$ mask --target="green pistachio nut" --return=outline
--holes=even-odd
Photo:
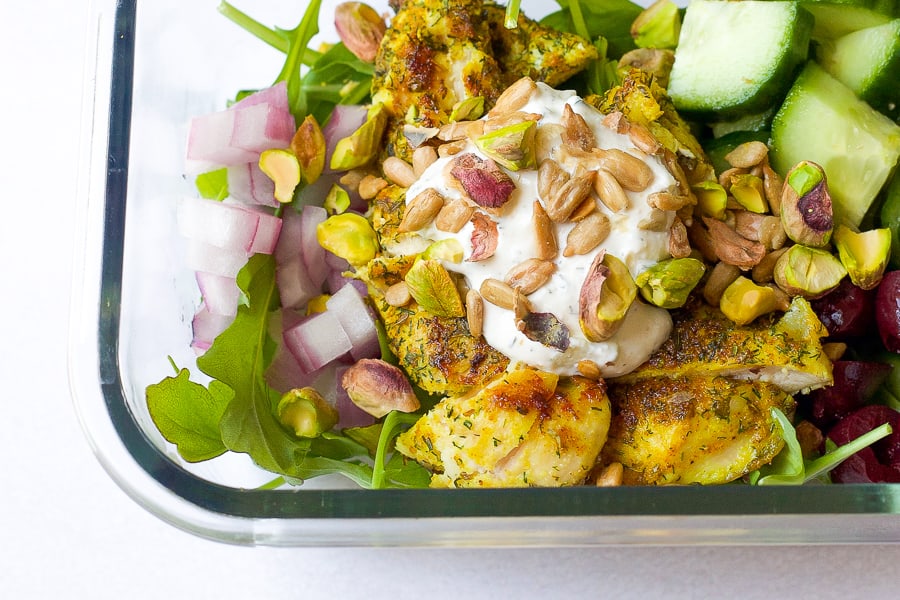
[[[423,260],[438,260],[455,263],[461,263],[464,257],[464,250],[460,242],[454,238],[447,238],[432,243],[422,252],[419,258]]]
[[[294,192],[301,180],[301,168],[298,159],[291,150],[283,149],[270,149],[262,152],[259,159],[259,167],[275,184],[274,195],[277,201],[283,204],[290,203],[293,199]]]
[[[410,295],[423,310],[436,316],[447,317],[462,317],[466,315],[464,305],[451,275],[438,259],[425,259],[415,261],[406,274],[405,279]]]
[[[723,186],[717,182],[708,180],[697,183],[691,188],[697,199],[699,208],[701,215],[720,220],[725,218],[728,195]]]
[[[691,292],[700,280],[705,272],[705,267],[702,261],[692,258],[674,258],[660,262],[641,273],[634,279],[643,298],[650,303],[662,308],[671,309],[683,306]]]
[[[536,168],[535,140],[537,128],[536,121],[526,120],[503,127],[479,137],[475,140],[477,146],[488,156],[493,159],[499,164],[513,171]]]
[[[874,229],[864,232],[856,232],[841,224],[834,233],[833,241],[838,251],[840,260],[847,271],[852,282],[859,287],[866,290],[873,289],[880,283],[890,258],[892,236],[889,228]]]
[[[346,212],[339,214],[333,215],[317,225],[316,233],[318,242],[323,248],[344,259],[354,266],[361,266],[366,264],[374,258],[380,249],[376,234],[366,218],[356,213],[350,212]]]
[[[349,136],[338,141],[335,147],[330,163],[330,168],[335,171],[345,171],[364,166],[375,159],[380,148],[383,134],[388,121],[388,115],[382,104],[375,104],[370,110],[366,120],[361,127]]]
[[[767,213],[769,209],[768,203],[766,199],[763,181],[761,178],[751,174],[740,174],[732,177],[732,181],[730,191],[732,195],[739,204],[751,212],[762,214]]]
[[[466,98],[458,102],[452,107],[450,117],[451,122],[474,120],[478,119],[484,114],[485,100],[483,96],[472,97]]]
[[[331,429],[337,424],[339,416],[337,410],[326,401],[315,389],[308,387],[291,390],[283,395],[277,406],[277,416],[280,423],[291,430],[298,437],[314,438]]]
[[[840,260],[827,251],[798,244],[790,247],[788,251],[781,255],[776,263],[774,271],[774,278],[777,285],[784,291],[792,296],[801,296],[807,299],[813,299],[821,297],[836,288],[847,272]]]
[[[327,210],[329,214],[339,214],[344,212],[349,208],[351,201],[350,197],[347,191],[337,184],[333,184],[323,203],[323,207]]]
[[[679,38],[682,23],[678,5],[670,0],[659,0],[641,12],[632,24],[630,30],[631,35],[636,45],[640,48],[675,48]]]
[[[786,177],[781,200],[781,217],[782,225],[789,238],[798,244],[813,247],[824,247],[830,240],[834,227],[832,202],[828,189],[826,176],[821,166],[808,161],[802,161],[789,171]]]
[[[583,332],[588,341],[597,342],[608,340],[618,330],[637,295],[637,288],[628,268],[621,260],[609,254],[599,253],[595,258],[582,285],[579,298],[579,321]]]
[[[774,311],[780,305],[776,291],[770,287],[758,285],[744,276],[740,276],[725,289],[720,300],[720,309],[722,313],[739,326],[745,325],[750,323],[760,316]]]
[[[308,115],[297,129],[291,141],[291,149],[297,158],[301,167],[303,180],[309,184],[314,183],[321,175],[324,169],[326,153],[326,141],[318,123],[312,115]]]

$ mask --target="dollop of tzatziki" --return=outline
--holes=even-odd
[[[648,205],[647,198],[652,193],[665,191],[675,184],[675,179],[658,156],[650,156],[635,147],[628,135],[617,133],[603,124],[604,115],[570,91],[560,91],[538,82],[537,88],[521,111],[541,115],[537,128],[549,127],[559,139],[546,146],[549,158],[555,159],[570,175],[579,167],[577,156],[563,152],[559,130],[565,104],[581,116],[593,131],[598,148],[623,150],[639,158],[652,169],[653,177],[648,187],[640,192],[626,191],[629,207],[618,212],[611,211],[597,202],[598,209],[604,211],[610,222],[610,233],[600,245],[588,254],[562,256],[567,235],[574,225],[571,221],[552,224],[561,250],[554,260],[556,268],[549,281],[527,297],[533,311],[551,313],[569,329],[569,347],[563,351],[528,338],[518,327],[511,311],[485,301],[482,330],[485,341],[513,361],[562,375],[578,374],[578,363],[584,359],[596,363],[603,377],[614,377],[628,373],[644,362],[669,336],[672,324],[669,312],[635,299],[617,332],[608,340],[593,343],[585,337],[579,322],[579,292],[597,252],[611,254],[625,263],[633,277],[660,261],[671,257],[668,251],[669,228],[674,220],[674,212],[666,213],[666,222],[651,228],[646,227],[654,210]],[[471,262],[473,223],[469,223],[456,233],[438,230],[433,223],[417,232],[427,243],[455,237],[465,250],[465,259],[459,262],[444,261],[445,268],[462,275],[471,289],[478,290],[486,278],[504,280],[513,267],[538,254],[532,219],[534,201],[539,198],[537,169],[506,170],[516,187],[508,202],[499,213],[489,215],[497,223],[498,237],[496,250],[490,258]],[[432,187],[449,200],[463,197],[464,193],[449,172],[448,163],[454,156],[440,158],[423,172],[420,178],[406,191],[408,201]],[[487,158],[471,141],[465,151]],[[546,143],[547,135],[537,135]]]

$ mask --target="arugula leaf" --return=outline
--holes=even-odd
[[[619,59],[625,52],[637,48],[630,33],[631,24],[644,9],[630,0],[556,0],[562,9],[543,18],[541,24],[563,31],[580,34],[587,39],[594,40],[601,36],[609,42],[608,54],[610,58]],[[580,22],[576,24],[576,14],[580,15]]]
[[[195,184],[198,191],[201,197],[220,201],[224,199],[228,196],[228,173],[227,168],[223,168],[201,174],[196,177]]]
[[[211,382],[208,389],[200,384],[190,381],[188,369],[181,369],[176,376],[163,379],[160,383],[148,386],[146,390],[146,400],[150,416],[165,439],[176,446],[180,455],[188,462],[200,462],[223,454],[227,449],[222,441],[218,424],[233,395],[232,390],[225,385],[215,381]]]
[[[390,474],[386,468],[386,455],[396,436],[418,420],[419,415],[402,413],[397,411],[392,411],[384,418],[375,455],[375,462],[371,486],[374,490],[387,486],[385,482],[392,482],[391,476],[404,475],[401,479],[410,475],[394,464]],[[425,470],[417,463],[413,463],[419,468]],[[410,472],[414,471],[416,467],[410,467]],[[417,478],[413,474],[412,479]]]
[[[303,77],[300,85],[306,100],[306,111],[313,115],[319,123],[325,123],[336,105],[341,104],[360,104],[365,102],[369,97],[374,69],[374,65],[364,62],[350,52],[343,43],[337,43],[323,54]]]
[[[794,427],[790,421],[780,410],[773,408],[770,413],[783,432],[785,446],[770,464],[764,466],[750,476],[750,482],[759,485],[801,485],[818,478],[831,470],[858,451],[891,434],[892,430],[889,424],[885,424],[839,447],[828,447],[824,455],[813,460],[804,460]]]

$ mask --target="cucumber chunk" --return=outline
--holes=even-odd
[[[884,24],[894,18],[900,17],[900,0],[803,0],[802,6],[814,16],[815,22],[812,33],[812,38],[818,41],[838,38],[851,32]]]
[[[880,211],[880,226],[889,228],[891,232],[891,256],[890,267],[893,269],[900,269],[900,172],[896,172],[892,180],[887,186],[884,201]]]
[[[843,83],[876,109],[893,118],[900,115],[898,107],[900,103],[900,19],[896,19],[883,25],[864,29],[850,33],[837,39],[822,43],[816,51],[817,62],[834,77]]]
[[[733,2],[721,0],[693,0],[687,8],[676,52],[668,90],[677,110],[703,117],[724,120],[750,113],[761,113],[781,100],[790,85],[794,71],[806,60],[813,21],[812,16],[800,7],[799,2],[752,0]]]
[[[835,221],[854,228],[858,226],[880,190],[888,179],[900,156],[900,127],[857,97],[851,90],[830,75],[814,62],[810,61],[797,78],[772,123],[772,165],[782,175],[802,159],[816,162],[824,168],[832,198]]]

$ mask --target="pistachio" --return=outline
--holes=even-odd
[[[535,113],[519,111],[515,111],[501,115],[479,121],[483,126],[482,135],[495,132],[499,130],[515,125],[521,125],[528,122],[538,123],[544,116],[540,113]],[[474,134],[469,137],[477,137]]]
[[[386,158],[382,165],[382,169],[386,178],[395,184],[401,187],[406,188],[410,187],[417,179],[412,165],[403,160],[398,157],[393,156]]]
[[[277,201],[283,204],[290,203],[293,199],[294,192],[301,179],[301,166],[296,156],[292,151],[284,149],[270,149],[262,152],[259,159],[259,167],[275,184],[274,196]]]
[[[380,359],[361,359],[345,371],[341,378],[341,384],[354,404],[376,418],[380,418],[392,411],[410,413],[419,410],[420,404],[407,378],[399,368]]]
[[[694,218],[687,226],[688,232],[688,236],[693,248],[699,252],[706,261],[713,263],[719,261],[710,232],[704,225],[702,220]]]
[[[471,219],[473,226],[473,230],[471,236],[472,252],[467,260],[471,262],[475,262],[488,259],[494,255],[499,241],[499,236],[497,223],[492,220],[486,215],[480,212],[476,212]]]
[[[548,347],[553,348],[561,352],[565,352],[570,344],[569,328],[564,324],[552,313],[544,312],[535,313],[529,312],[517,321],[517,328],[529,339]]]
[[[618,330],[626,314],[637,294],[637,288],[626,265],[616,257],[600,252],[594,259],[580,290],[579,299],[579,319],[583,333],[589,341],[596,342],[607,340]]]
[[[453,199],[445,203],[437,215],[434,219],[434,225],[438,230],[451,233],[457,233],[470,220],[476,209],[461,199]]]
[[[464,317],[465,312],[461,298],[452,278],[449,273],[439,260],[435,259],[416,260],[406,274],[404,279],[412,297],[423,310],[436,316],[445,317]]]
[[[788,239],[779,218],[771,215],[763,215],[748,211],[734,211],[734,230],[740,235],[748,239],[760,242],[768,250],[782,248]]]
[[[439,260],[444,262],[457,263],[461,263],[464,255],[464,251],[460,242],[454,238],[447,238],[430,243],[420,255],[420,258],[426,260]]]
[[[334,11],[335,19],[334,24],[339,37],[344,44],[356,57],[365,62],[374,62],[381,41],[386,31],[386,24],[380,15],[371,7],[361,2],[343,2],[335,7]]]
[[[483,312],[484,310],[482,296],[475,290],[470,289],[466,294],[465,301],[466,313],[466,317],[470,334],[475,337],[480,337],[482,333],[483,323]]]
[[[515,188],[515,184],[509,176],[501,170],[493,160],[484,160],[471,152],[457,156],[453,161],[450,174],[459,181],[467,195],[478,205],[490,209],[500,209],[508,202]]]
[[[391,306],[398,307],[406,306],[411,301],[412,297],[405,281],[400,281],[388,287],[384,294],[384,298],[386,303]]]
[[[724,219],[728,194],[722,185],[714,181],[704,181],[692,186],[692,190],[697,198],[698,206],[701,216],[705,216],[720,220]]]
[[[331,429],[337,424],[339,417],[337,410],[330,404],[314,389],[310,387],[304,387],[291,390],[284,394],[279,401],[276,410],[278,421],[284,426],[288,428],[298,437],[314,438]]]
[[[436,216],[444,205],[444,198],[438,191],[433,188],[428,188],[415,196],[414,198],[407,202],[403,217],[398,227],[398,232],[405,232],[418,231],[430,223]]]
[[[344,188],[337,184],[333,184],[330,189],[323,202],[323,206],[329,214],[339,214],[344,212],[350,207],[351,201],[350,196]]]
[[[636,45],[640,48],[675,48],[681,31],[681,17],[678,5],[671,0],[658,0],[642,11],[632,23],[630,33]]]
[[[311,115],[307,115],[293,136],[291,142],[291,149],[297,158],[301,168],[303,181],[310,184],[318,180],[324,169],[326,153],[326,144],[324,136],[315,118]]]
[[[752,268],[762,259],[766,252],[765,247],[760,243],[741,236],[721,221],[703,216],[702,220],[709,230],[710,236],[716,256],[721,260],[745,270]]]
[[[760,316],[774,311],[778,306],[777,297],[774,290],[766,286],[760,286],[743,276],[738,276],[723,292],[719,306],[722,313],[736,324],[740,326],[748,324]]]
[[[532,293],[544,285],[551,277],[556,270],[556,266],[553,262],[536,258],[530,258],[523,262],[516,265],[510,269],[506,276],[505,282],[511,287],[527,295]]]
[[[484,96],[476,96],[463,99],[458,102],[452,107],[450,117],[450,122],[461,121],[467,121],[479,119],[484,114],[485,100]]]
[[[874,289],[880,283],[890,257],[891,247],[891,230],[887,228],[875,229],[864,232],[856,232],[841,224],[835,232],[833,240],[839,254],[840,259],[847,271],[852,282],[857,286],[865,290]]]
[[[641,273],[634,279],[643,298],[652,304],[667,309],[672,309],[680,307],[685,303],[690,293],[699,282],[705,271],[705,266],[701,261],[693,258],[674,258],[659,262]]]
[[[732,177],[730,189],[730,192],[740,205],[750,211],[761,214],[769,211],[768,203],[766,199],[763,181],[757,176],[750,174],[740,174]]]
[[[595,211],[577,222],[575,226],[568,232],[566,246],[563,251],[563,257],[588,254],[609,237],[611,230],[611,224],[609,218],[601,212]]]
[[[792,296],[798,295],[810,299],[816,299],[836,288],[847,272],[839,260],[830,253],[824,250],[797,244],[790,247],[777,261],[774,271],[774,279],[778,286]]]
[[[740,144],[724,156],[725,160],[734,167],[741,168],[751,168],[762,163],[767,158],[768,152],[768,148],[766,144],[760,141],[751,141]]]
[[[722,295],[729,285],[740,276],[740,269],[733,265],[720,261],[712,269],[705,283],[703,291],[703,296],[707,303],[713,306],[719,306]]]
[[[767,253],[763,259],[755,266],[751,269],[751,278],[756,282],[762,284],[771,283],[774,279],[774,272],[775,266],[778,260],[789,248],[783,247]]]
[[[377,104],[370,108],[367,118],[361,127],[349,136],[338,141],[333,151],[330,163],[330,168],[335,171],[345,171],[364,166],[374,160],[380,147],[381,141],[388,119],[388,113],[381,104]]]
[[[781,212],[781,200],[783,193],[783,180],[771,167],[766,160],[762,165],[763,181],[766,198],[771,211],[774,216],[780,216]]]
[[[533,209],[532,222],[534,230],[535,242],[537,249],[537,258],[549,261],[555,259],[558,253],[558,246],[555,231],[552,222],[543,207],[540,201],[536,200],[533,203]]]
[[[788,236],[798,244],[814,247],[821,247],[828,244],[833,230],[833,210],[824,170],[818,164],[803,160],[788,172],[783,188],[780,206],[782,224]]]
[[[476,145],[482,152],[502,166],[514,171],[533,168],[535,164],[535,136],[537,128],[534,121],[524,121],[519,123],[504,127],[478,137],[475,141]]]
[[[564,107],[561,122],[564,128],[562,135],[563,142],[584,151],[588,151],[596,146],[596,140],[593,132],[583,117],[572,109],[571,105],[567,103]]]
[[[316,234],[319,244],[325,249],[346,260],[352,265],[361,266],[372,260],[380,249],[377,237],[369,222],[361,215],[351,212],[345,212],[340,214],[333,215],[317,225]]]

